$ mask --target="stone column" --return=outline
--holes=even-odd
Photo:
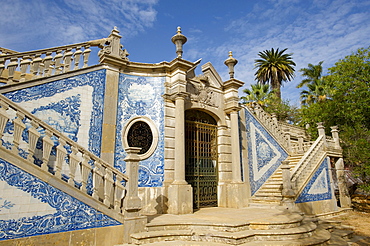
[[[126,195],[124,201],[124,214],[125,218],[124,223],[125,230],[124,231],[124,242],[131,242],[130,234],[144,231],[147,220],[146,216],[140,216],[139,212],[142,208],[141,200],[138,195],[138,175],[139,163],[140,159],[138,155],[141,148],[134,147],[130,147],[125,149],[127,155],[124,160],[126,163],[126,172],[129,178],[126,187]]]
[[[175,154],[174,181],[169,186],[168,191],[169,201],[169,205],[168,212],[171,214],[185,214],[193,212],[193,206],[192,187],[186,182],[185,177],[185,106],[184,108],[186,93],[180,93],[175,96],[175,102],[176,106],[175,111]]]
[[[341,207],[342,208],[351,208],[351,200],[348,189],[346,184],[345,177],[344,165],[343,158],[339,158],[335,165],[337,177],[338,186],[339,192],[339,196]]]
[[[238,115],[238,111],[234,110],[230,113],[231,125],[231,138],[232,158],[232,183],[242,183],[241,176],[240,153],[239,134]]]
[[[248,200],[247,185],[242,181],[241,176],[241,171],[240,148],[239,138],[238,109],[240,108],[234,108],[230,113],[230,122],[231,144],[232,166],[232,178],[231,182],[229,186],[228,199],[228,207],[236,208],[240,208],[248,206]]]

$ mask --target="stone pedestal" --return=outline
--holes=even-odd
[[[193,213],[193,202],[192,189],[191,185],[187,184],[178,184],[174,183],[168,186],[168,196],[172,199],[169,199],[168,204],[168,213],[171,214],[186,214]]]

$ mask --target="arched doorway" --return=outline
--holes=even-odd
[[[193,188],[193,208],[198,209],[204,207],[212,207],[217,206],[217,186],[218,182],[217,151],[217,121],[211,116],[204,112],[196,110],[187,110],[185,113],[185,146],[186,157],[185,176],[186,180]]]

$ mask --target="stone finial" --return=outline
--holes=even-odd
[[[229,70],[230,79],[233,79],[234,77],[234,67],[238,62],[238,60],[234,58],[233,59],[232,51],[229,51],[229,58],[225,60],[224,64],[227,66],[228,66]]]
[[[176,53],[178,58],[182,58],[183,50],[182,51],[182,46],[187,42],[187,38],[181,33],[181,27],[177,27],[177,34],[172,37],[171,40],[176,46]]]

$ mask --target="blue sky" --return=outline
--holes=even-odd
[[[228,79],[228,72],[223,60],[227,59],[229,50],[233,51],[234,56],[239,62],[235,68],[235,77],[245,82],[245,88],[254,83],[254,61],[260,51],[273,48],[288,49],[297,65],[295,79],[285,84],[282,90],[282,97],[298,105],[300,89],[294,88],[302,79],[298,70],[310,63],[315,64],[323,60],[324,69],[332,66],[340,59],[362,47],[368,47],[370,43],[370,1],[360,0],[233,0],[226,1],[206,0],[103,0],[0,0],[1,11],[0,20],[0,46],[18,51],[25,51],[69,44],[106,37],[115,25],[123,36],[122,43],[130,54],[129,59],[136,62],[156,63],[163,61],[170,61],[176,57],[175,48],[170,39],[176,32],[177,26],[181,26],[183,34],[189,39],[184,46],[183,58],[192,61],[202,58],[202,64],[210,61],[218,71],[224,80]]]

